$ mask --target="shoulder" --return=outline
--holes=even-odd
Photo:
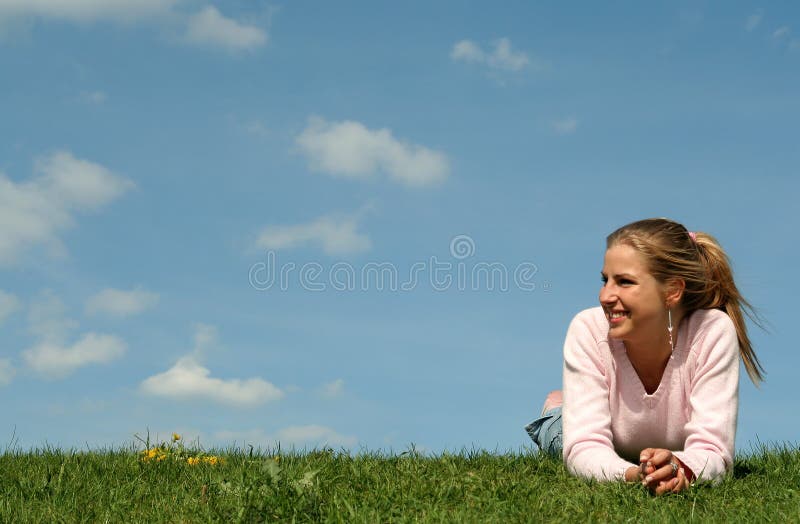
[[[690,350],[698,355],[713,351],[732,351],[738,353],[738,337],[734,323],[726,313],[717,309],[701,309],[692,313],[688,319],[688,339]]]
[[[606,318],[605,313],[600,306],[582,310],[574,316],[570,324],[570,330],[579,329],[588,330],[594,334],[600,335],[604,338],[607,337],[608,327],[608,322]]]
[[[691,338],[704,337],[710,334],[728,334],[732,333],[735,334],[736,330],[733,322],[727,314],[719,309],[701,309],[693,312],[688,319],[688,328],[690,335],[695,335]]]
[[[585,345],[597,345],[608,340],[608,322],[602,307],[594,307],[581,311],[575,315],[570,323],[567,333],[567,339]]]

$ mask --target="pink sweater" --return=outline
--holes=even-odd
[[[564,349],[563,454],[568,469],[576,475],[603,480],[620,480],[628,467],[637,466],[640,450],[649,447],[668,448],[701,479],[717,481],[732,468],[738,404],[739,345],[733,323],[724,312],[717,310],[698,310],[683,320],[677,332],[675,347],[658,388],[653,394],[648,395],[627,356],[623,341],[608,338],[608,322],[601,307],[597,307],[579,312],[569,326]]]

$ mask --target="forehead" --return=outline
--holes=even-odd
[[[616,244],[606,250],[604,261],[604,272],[617,274],[622,273],[627,273],[637,275],[650,274],[644,257],[636,250],[632,247],[626,244]]]

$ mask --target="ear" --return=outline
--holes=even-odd
[[[685,289],[685,280],[676,278],[668,281],[665,288],[666,294],[665,298],[667,307],[671,308],[680,303]]]

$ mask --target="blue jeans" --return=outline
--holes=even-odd
[[[526,432],[537,445],[541,451],[553,456],[561,456],[563,447],[562,407],[556,407],[548,411],[525,427]]]

